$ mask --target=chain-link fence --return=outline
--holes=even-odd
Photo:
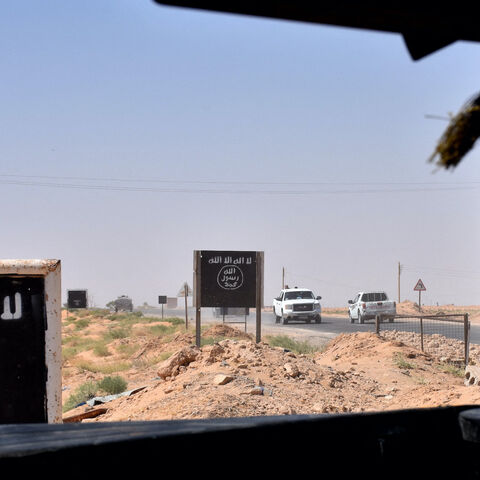
[[[376,316],[376,329],[377,333],[387,338],[398,340],[404,343],[441,358],[448,362],[468,365],[469,357],[469,338],[470,326],[468,314],[439,314],[435,315],[398,315],[391,321],[383,321],[380,316]]]

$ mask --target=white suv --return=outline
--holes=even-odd
[[[312,290],[303,288],[295,288],[291,289],[283,289],[278,297],[273,300],[273,311],[276,318],[276,323],[280,323],[281,319],[285,325],[290,321],[295,321],[299,320],[309,323],[313,320],[317,323],[321,323],[321,311],[320,296],[315,297]]]

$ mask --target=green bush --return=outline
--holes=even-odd
[[[414,365],[406,360],[402,353],[398,352],[396,352],[393,359],[395,364],[398,368],[406,370],[415,368],[415,365]]]
[[[85,402],[96,396],[98,388],[96,383],[91,381],[83,384],[76,389],[68,399],[65,404],[63,408],[64,412],[70,410],[76,407],[76,406]]]
[[[119,339],[126,338],[130,335],[131,331],[129,328],[125,328],[119,327],[117,328],[113,328],[109,329],[109,331],[107,335],[107,338],[114,339]]]
[[[74,325],[76,330],[81,330],[89,326],[90,324],[90,320],[85,318],[83,318],[75,321]]]
[[[76,389],[64,404],[63,409],[64,412],[68,411],[85,402],[99,395],[100,392],[107,395],[115,395],[124,392],[127,388],[127,382],[122,377],[118,376],[112,377],[108,376],[97,382],[90,381],[83,384]]]
[[[168,317],[170,318],[166,318],[162,321],[170,322],[173,325],[184,325],[185,323],[185,318],[173,317]],[[157,320],[158,322],[158,319]]]
[[[127,387],[127,383],[121,376],[115,376],[113,377],[107,376],[97,383],[99,389],[109,395],[113,395],[124,392]]]
[[[107,345],[103,342],[99,341],[101,342],[96,343],[93,350],[96,356],[104,357],[107,356],[111,355]]]
[[[159,336],[170,334],[175,332],[176,331],[175,327],[171,326],[161,325],[157,325],[153,326],[149,326],[149,332],[154,335]]]

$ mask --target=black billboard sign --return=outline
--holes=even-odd
[[[87,290],[69,290],[68,292],[67,305],[69,309],[88,308],[87,294]]]
[[[167,296],[158,296],[158,303],[164,305],[162,304],[167,304]]]
[[[201,275],[200,298],[201,307],[256,307],[257,253],[249,251],[200,251]]]

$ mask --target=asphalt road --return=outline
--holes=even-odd
[[[321,324],[312,323],[292,322],[285,325],[275,323],[274,315],[270,312],[262,312],[261,331],[262,336],[267,335],[288,335],[317,345],[322,344],[342,333],[346,333],[375,331],[375,324],[374,320],[367,321],[363,324],[351,323],[348,316],[329,316],[323,315]],[[201,319],[202,325],[213,323],[224,323],[245,330],[252,335],[256,335],[256,318],[255,311],[251,311],[248,316],[237,316],[215,317],[212,309],[202,309]],[[441,332],[434,330],[431,324],[424,322],[424,334],[441,333],[447,336],[463,340],[463,325],[459,324],[446,327]],[[407,331],[418,331],[418,323],[404,319],[397,319],[393,324],[386,322],[381,328],[396,328]],[[480,344],[480,325],[471,325],[470,332],[470,343]],[[178,308],[173,310],[164,310],[164,316],[185,317],[185,309]],[[194,308],[188,308],[188,318],[191,326],[195,324],[195,312]],[[155,315],[161,315],[161,309],[156,309],[144,313]]]
[[[285,325],[275,324],[273,314],[267,313],[262,314],[262,328],[267,330],[275,325],[275,331],[281,332],[298,331],[299,329],[307,336],[313,337],[318,336],[325,338],[332,338],[342,333],[346,333],[375,331],[375,320],[367,320],[363,325],[356,322],[352,324],[348,316],[343,317],[337,316],[322,316],[322,323],[318,324],[313,323],[307,324],[298,322]],[[429,334],[440,333],[448,337],[463,340],[464,338],[464,330],[463,323],[442,322],[441,326],[438,322],[430,322],[425,319],[423,327],[424,334]],[[392,323],[386,322],[380,326],[383,329],[396,329],[406,331],[411,331],[419,333],[419,320],[415,320],[399,318]],[[470,343],[480,344],[480,325],[470,325]]]

